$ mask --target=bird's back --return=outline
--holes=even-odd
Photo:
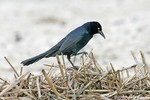
[[[61,46],[59,50],[59,52],[63,52],[62,53],[67,55],[68,54],[72,53],[76,54],[79,50],[85,46],[92,37],[92,35],[90,35],[86,28],[82,26],[80,27],[79,27],[71,32],[65,39],[65,40]]]
[[[46,51],[50,53],[48,54],[44,57],[56,56],[56,54],[60,55],[58,54],[63,53],[65,55],[71,54],[74,53],[74,54],[78,52],[79,50],[85,46],[92,37],[88,32],[86,28],[82,26],[79,27],[72,31],[64,38],[53,47],[48,51]],[[52,52],[49,52],[50,51]]]

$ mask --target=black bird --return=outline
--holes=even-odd
[[[79,27],[72,31],[65,37],[53,47],[47,51],[34,57],[28,59],[21,62],[24,66],[26,66],[38,61],[43,58],[53,57],[57,55],[60,55],[62,53],[63,55],[67,55],[67,58],[74,68],[76,69],[76,68],[72,62],[71,63],[70,57],[73,55],[82,54],[77,52],[84,47],[89,41],[93,36],[93,35],[98,33],[102,35],[105,39],[105,36],[102,31],[102,28],[99,22],[93,21],[92,22],[88,22]]]

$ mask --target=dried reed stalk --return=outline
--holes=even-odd
[[[110,66],[109,70],[105,71],[103,69],[97,62],[92,52],[89,53],[89,56],[82,56],[81,61],[81,65],[78,70],[71,69],[67,67],[65,63],[63,54],[61,55],[62,57],[62,61],[57,55],[56,58],[58,63],[59,64],[54,66],[54,64],[50,65],[47,64],[50,68],[47,73],[43,70],[42,69],[42,74],[36,76],[29,72],[24,73],[23,71],[23,67],[22,66],[18,75],[18,73],[15,68],[5,56],[5,59],[8,63],[14,72],[16,78],[15,82],[11,83],[7,82],[4,78],[0,78],[0,99],[26,99],[31,100],[31,99],[35,100],[36,99],[43,100],[51,99],[56,100],[54,99],[60,100],[64,99],[65,100],[86,100],[84,99],[90,100],[88,99],[97,100],[110,100],[114,99],[114,100],[122,98],[123,99],[143,99],[148,100],[150,96],[150,77],[149,79],[150,72],[149,67],[147,63],[143,53],[140,51],[141,61],[140,63],[133,52],[131,52],[131,53],[136,63],[132,66],[124,68],[119,70],[115,70],[113,65],[110,62]],[[57,67],[61,71],[56,75],[52,75],[53,71],[52,69]]]

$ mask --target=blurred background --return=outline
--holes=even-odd
[[[89,52],[92,48],[97,61],[100,65],[105,67],[112,63],[116,69],[120,69],[123,67],[127,67],[131,65],[135,64],[130,52],[133,51],[139,58],[139,51],[142,50],[146,57],[147,62],[150,63],[150,45],[149,47],[150,39],[150,0],[87,0],[26,0],[0,0],[0,63],[0,77],[5,78],[11,79],[13,76],[13,72],[11,68],[5,60],[4,57],[7,57],[14,67],[19,71],[22,66],[20,63],[21,61],[41,53],[47,50],[56,44],[60,40],[68,34],[72,30],[86,22],[91,21],[96,21],[100,22],[103,28],[103,32],[106,34],[106,39],[104,39],[99,35],[95,35],[94,37],[82,51],[86,51]],[[42,64],[56,64],[56,58],[53,57],[48,59],[44,59],[32,65],[24,67],[24,71],[30,71],[34,73],[40,73],[40,69],[48,69]],[[66,59],[66,63],[69,67],[71,66]]]

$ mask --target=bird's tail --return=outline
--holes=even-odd
[[[27,66],[33,63],[38,61],[46,56],[47,53],[46,52],[41,54],[40,54],[36,56],[25,60],[20,63],[23,64],[25,66]]]

